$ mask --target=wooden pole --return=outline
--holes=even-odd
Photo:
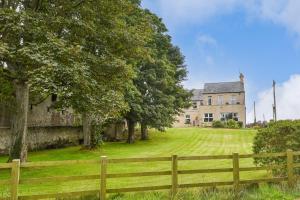
[[[20,174],[20,160],[18,159],[16,159],[12,161],[11,178],[11,200],[18,200],[18,190]]]
[[[274,101],[273,108],[273,119],[275,123],[277,120],[277,112],[276,97],[276,83],[273,79],[273,97]]]
[[[238,190],[239,186],[240,179],[239,166],[239,154],[237,153],[233,153],[233,182],[234,186],[233,184],[235,190]]]
[[[176,196],[178,187],[178,157],[177,155],[173,155],[172,158],[172,189],[171,193],[172,199]]]
[[[288,183],[289,187],[293,187],[294,185],[294,158],[293,151],[291,150],[287,150],[287,169]]]
[[[101,183],[100,188],[101,186],[100,191],[100,200],[105,200],[106,198],[106,182],[107,166],[107,156],[101,156]]]
[[[254,100],[254,126],[257,122],[256,113],[256,102]]]

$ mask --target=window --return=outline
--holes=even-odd
[[[233,118],[235,121],[239,121],[238,117],[238,113],[232,113]]]
[[[236,105],[237,99],[235,95],[234,95],[231,96],[231,100],[230,104],[234,105],[235,103]]]
[[[219,95],[218,98],[218,105],[223,105],[224,102],[223,97],[224,96]]]
[[[205,113],[204,116],[204,122],[213,122],[213,114],[211,113]]]
[[[212,105],[212,96],[208,96],[208,105]]]
[[[197,102],[193,102],[192,105],[193,109],[197,109]]]
[[[185,118],[185,124],[190,124],[191,122],[190,115],[186,115]]]
[[[204,104],[203,100],[200,100],[200,105],[203,106]]]
[[[221,119],[220,117],[221,121],[227,121],[231,119],[234,119],[232,120],[238,121],[238,113],[221,113]]]

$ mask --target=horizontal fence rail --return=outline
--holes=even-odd
[[[0,185],[10,185],[10,197],[0,198],[0,200],[27,200],[68,197],[95,194],[100,194],[99,197],[101,200],[105,200],[107,195],[105,194],[114,193],[137,192],[143,191],[164,190],[170,190],[172,196],[176,195],[178,189],[184,188],[207,187],[228,186],[232,186],[236,189],[238,189],[240,185],[247,184],[267,182],[282,182],[287,181],[289,186],[294,186],[298,176],[294,174],[294,168],[300,168],[300,163],[294,163],[294,156],[300,156],[300,152],[295,152],[288,150],[287,152],[279,153],[245,154],[241,155],[237,153],[230,155],[198,156],[179,156],[175,155],[168,157],[131,158],[109,159],[105,156],[102,156],[100,160],[76,160],[58,161],[36,162],[20,163],[20,160],[15,160],[11,163],[0,164],[0,169],[11,169],[11,178],[6,180],[0,180]],[[83,180],[99,180],[100,185],[98,190],[90,190],[73,192],[49,194],[45,194],[22,196],[18,192],[20,184],[39,184],[52,182],[59,183],[73,181],[81,181]],[[101,166],[99,174],[74,176],[65,176],[34,178],[20,178],[20,169],[25,168],[36,168],[74,165],[78,164],[97,164]],[[151,176],[170,176],[170,185],[146,186],[126,188],[119,188],[113,189],[107,188],[107,179],[114,179],[126,177],[149,177]],[[107,173],[108,164],[133,163],[140,163],[155,162],[170,162],[170,170],[127,173]],[[180,175],[203,174],[207,173],[232,173],[233,181],[199,183],[181,184],[179,183],[178,178]],[[228,168],[206,169],[194,169],[192,170],[178,169],[178,163],[181,161],[200,161],[203,160],[232,160],[232,167]],[[276,170],[279,169],[286,169],[287,173],[287,177],[279,177],[259,179],[245,180],[240,180],[240,172],[264,170]],[[249,158],[273,158],[275,157],[282,157],[286,158],[287,162],[286,164],[250,167],[240,167],[240,159]]]

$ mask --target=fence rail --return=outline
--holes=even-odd
[[[11,179],[4,180],[0,180],[0,185],[5,184],[10,184],[11,189],[9,198],[0,198],[0,200],[28,200],[52,198],[94,194],[99,192],[101,200],[105,200],[108,193],[114,193],[133,192],[159,190],[170,190],[172,196],[176,195],[178,189],[182,188],[205,187],[228,186],[232,186],[236,189],[238,189],[240,185],[246,184],[266,182],[280,182],[287,181],[289,186],[294,186],[296,181],[297,176],[294,173],[294,168],[300,168],[300,163],[294,163],[294,156],[299,156],[300,152],[295,152],[288,150],[287,152],[281,153],[246,154],[240,155],[237,153],[230,155],[198,156],[179,156],[175,155],[168,157],[134,158],[109,159],[105,156],[102,156],[100,160],[82,160],[60,161],[34,162],[20,163],[20,160],[15,160],[11,163],[0,164],[0,169],[11,169]],[[21,196],[18,193],[19,184],[39,184],[47,182],[53,182],[58,183],[70,181],[77,181],[79,180],[99,180],[100,185],[99,190],[91,190],[75,192]],[[49,177],[37,178],[20,178],[20,168],[52,167],[57,166],[73,165],[75,164],[98,164],[101,166],[99,174],[92,175],[74,176]],[[107,183],[107,179],[126,177],[146,177],[148,176],[171,176],[170,185],[165,185],[141,187],[122,188],[112,189],[106,187]],[[165,171],[149,172],[121,173],[107,173],[108,163],[134,163],[137,162],[170,162],[170,170]],[[215,173],[223,173],[225,172],[232,173],[233,181],[199,183],[180,184],[177,178],[181,175],[192,174]],[[232,160],[232,168],[204,169],[198,169],[190,170],[178,169],[178,164],[180,161],[205,160],[219,160],[222,159]],[[275,169],[286,169],[287,173],[286,177],[245,180],[240,180],[240,172],[263,170],[272,170]],[[247,158],[270,158],[272,157],[286,157],[287,163],[279,165],[274,165],[255,167],[240,167],[240,159]]]

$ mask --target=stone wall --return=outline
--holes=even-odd
[[[60,127],[55,127],[32,127],[28,129],[28,135],[27,137],[28,147],[30,151],[34,150],[43,149],[58,148],[68,146],[78,145],[83,138],[82,127],[66,127],[68,126]],[[0,154],[7,154],[10,144],[11,140],[10,135],[10,128],[0,128]]]
[[[39,127],[62,126],[77,126],[81,125],[81,122],[80,115],[76,115],[73,110],[69,108],[64,110],[60,110],[60,111],[53,108],[52,107],[55,102],[55,98],[54,100],[53,97],[49,97],[44,101],[37,105],[35,105],[29,104],[28,113],[28,126],[30,127],[34,127],[38,126]],[[11,122],[11,113],[4,106],[0,106],[0,127],[9,127]]]
[[[81,144],[83,140],[82,126],[50,126],[46,127],[28,127],[28,133],[27,137],[28,147],[29,151],[44,149],[51,149],[60,148],[68,146],[75,146]],[[125,123],[117,123],[111,125],[105,129],[104,134],[104,141],[120,141],[126,139],[125,127]],[[0,127],[0,155],[8,154],[9,149],[11,141],[10,132],[10,128]]]

